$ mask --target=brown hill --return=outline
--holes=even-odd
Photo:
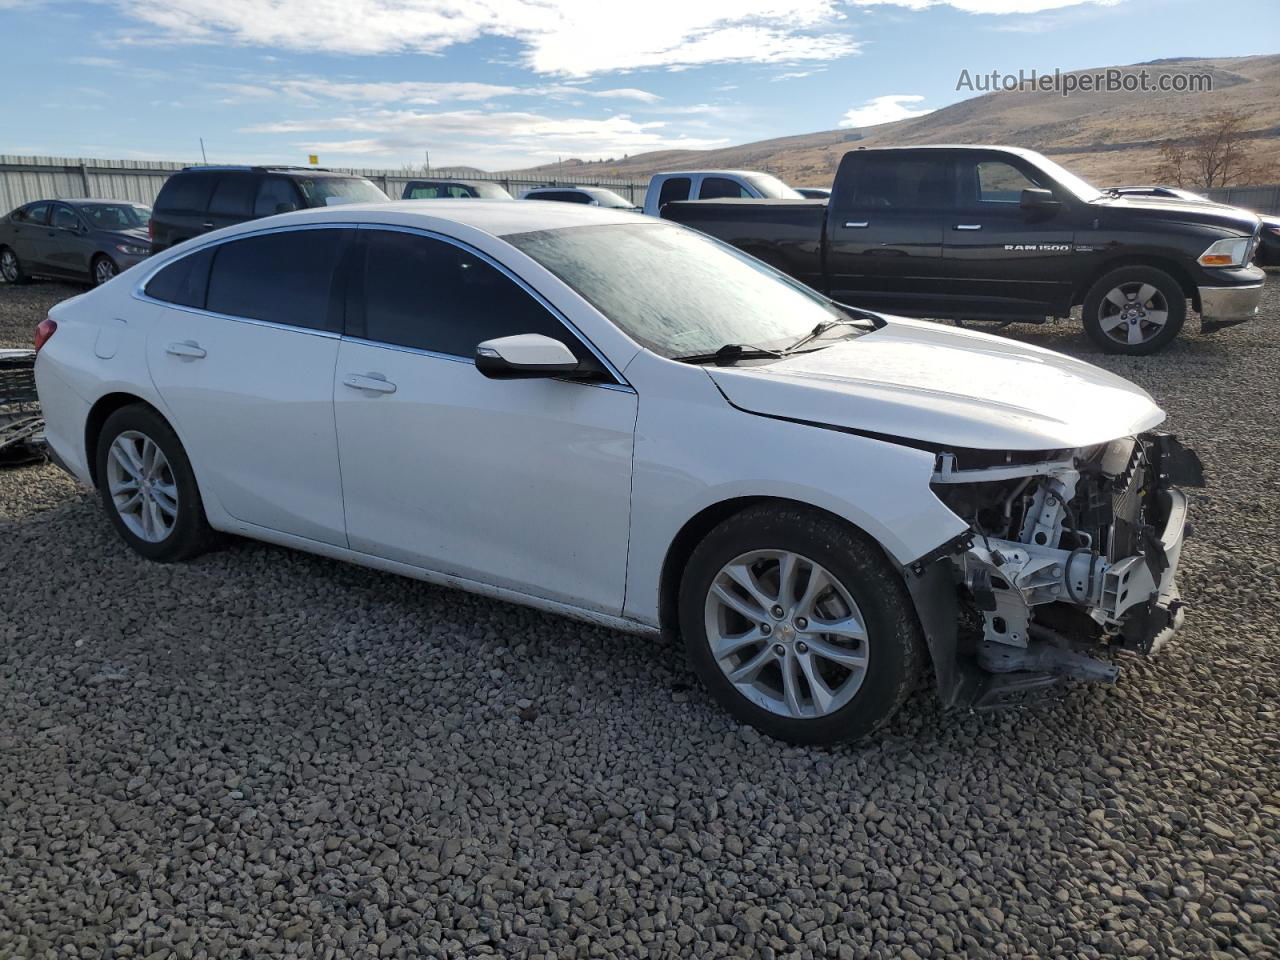
[[[1093,92],[1064,97],[1055,91],[1001,92],[973,97],[921,117],[855,130],[845,129],[785,137],[705,151],[658,151],[611,162],[570,161],[562,165],[532,168],[542,174],[563,170],[559,176],[645,178],[657,171],[683,167],[765,169],[796,185],[824,185],[829,183],[840,157],[856,143],[867,146],[960,143],[1010,144],[1040,150],[1099,185],[1150,181],[1161,141],[1188,137],[1206,114],[1228,108],[1248,112],[1250,134],[1259,140],[1259,149],[1280,156],[1280,55],[1221,59],[1171,59],[1114,68],[1131,76],[1145,69],[1155,84],[1161,75],[1205,73],[1212,79],[1212,91],[1191,93]]]

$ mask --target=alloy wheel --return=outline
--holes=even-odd
[[[1139,281],[1131,281],[1115,286],[1102,300],[1098,309],[1099,326],[1106,336],[1117,343],[1133,346],[1150,342],[1162,332],[1169,317],[1169,304],[1159,289],[1150,283]]]
[[[124,430],[113,442],[108,453],[106,482],[113,506],[130,532],[144,541],[158,543],[165,540],[172,533],[178,517],[179,499],[176,479],[169,463],[160,447],[142,432]]]
[[[110,280],[116,275],[117,271],[115,264],[108,258],[102,257],[97,260],[94,265],[94,279],[96,284],[100,285]]]
[[[713,580],[705,601],[706,636],[715,661],[740,694],[760,707],[787,718],[810,719],[836,712],[850,701],[864,682],[868,660],[868,639],[864,618],[846,587],[822,566],[799,554],[780,550],[758,550],[741,555],[722,567]]]
[[[6,282],[13,283],[17,283],[19,276],[19,265],[15,254],[9,250],[4,250],[0,255],[0,273]]]

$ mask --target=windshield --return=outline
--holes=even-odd
[[[476,194],[479,198],[490,199],[504,199],[509,200],[513,199],[512,195],[500,185],[491,183],[478,182],[473,184]]]
[[[369,180],[361,178],[319,177],[312,179],[297,179],[296,181],[310,207],[356,202],[377,202],[389,200],[387,196]]]
[[[79,212],[93,228],[108,230],[128,230],[146,227],[151,217],[151,208],[145,205],[121,203],[122,204],[96,204],[79,207]]]
[[[763,198],[772,199],[804,199],[803,195],[771,175],[754,173],[744,176],[746,180],[756,188]]]
[[[612,208],[635,209],[635,204],[611,190],[599,188],[594,188],[585,191],[603,207]]]
[[[1103,196],[1102,192],[1055,162],[1039,154],[1032,152],[1028,152],[1027,157],[1035,165],[1073,193],[1077,197],[1086,202],[1097,200]]]
[[[721,242],[676,225],[657,222],[583,226],[511,235],[503,238],[559,277],[638,343],[667,358],[713,353],[729,343],[774,350],[785,348],[820,324],[847,318],[830,301],[788,277]]]

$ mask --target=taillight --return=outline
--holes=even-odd
[[[51,318],[47,317],[39,323],[35,329],[34,342],[35,351],[38,353],[40,350],[55,333],[57,329],[57,323]]]

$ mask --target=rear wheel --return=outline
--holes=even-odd
[[[1168,274],[1153,267],[1136,266],[1117,269],[1100,278],[1087,294],[1083,307],[1083,320],[1086,334],[1107,352],[1132,355],[1146,355],[1160,351],[1176,337],[1185,320],[1186,298],[1179,283]]]
[[[165,420],[151,408],[141,403],[118,409],[107,418],[99,437],[96,454],[97,480],[102,500],[114,527],[127,544],[144,557],[160,562],[183,561],[206,551],[214,537],[208,525],[192,468],[179,440]]]
[[[91,279],[94,286],[99,286],[114,278],[118,273],[118,267],[111,258],[103,254],[99,254],[94,259],[91,265]]]
[[[691,664],[707,688],[732,715],[773,737],[804,744],[828,744],[858,738],[874,731],[895,713],[913,688],[925,657],[919,624],[902,581],[874,542],[832,517],[802,508],[764,506],[743,511],[716,527],[694,551],[683,575],[680,594],[680,623]]]
[[[0,252],[0,277],[6,282],[12,284],[25,283],[30,277],[25,271],[15,251],[7,247],[1,247]]]

